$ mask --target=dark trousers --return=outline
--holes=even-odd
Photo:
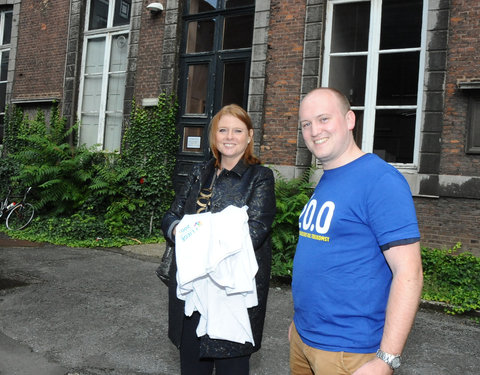
[[[240,357],[228,358],[199,358],[200,340],[196,334],[196,329],[201,315],[196,311],[191,317],[185,317],[183,327],[180,350],[181,375],[211,375],[215,367],[215,375],[249,375],[249,363],[250,355]]]

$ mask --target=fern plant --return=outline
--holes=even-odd
[[[314,170],[314,166],[305,171],[303,175],[295,179],[287,180],[278,173],[275,185],[277,212],[272,228],[272,242],[273,248],[272,253],[272,276],[291,277],[293,265],[293,259],[298,239],[298,219],[301,212],[311,196],[313,185],[310,179]]]
[[[94,166],[95,172],[89,187],[92,193],[91,199],[87,202],[86,206],[92,214],[103,217],[105,226],[109,229],[110,233],[117,236],[129,234],[132,230],[132,226],[126,223],[134,216],[134,212],[146,204],[144,200],[131,194],[130,186],[132,182],[133,169],[122,165],[120,156],[115,154],[107,154],[103,163],[100,163]]]
[[[94,154],[84,147],[74,147],[65,141],[77,127],[66,129],[66,121],[59,117],[56,105],[52,109],[50,123],[47,127],[44,112],[39,110],[33,120],[24,117],[17,125],[15,133],[16,139],[21,146],[10,156],[22,166],[11,180],[23,186],[34,186],[35,205],[37,209],[48,211],[54,214],[70,214],[80,207],[88,194],[88,183],[92,175],[91,166]]]

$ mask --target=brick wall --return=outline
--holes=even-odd
[[[291,0],[287,1],[272,0],[270,11],[270,26],[268,38],[268,53],[266,69],[265,110],[264,136],[262,142],[260,156],[263,162],[285,165],[295,165],[297,138],[298,107],[300,98],[301,86],[304,35],[305,3]]]
[[[165,11],[159,14],[153,15],[143,5],[141,20],[141,25],[138,46],[138,58],[136,64],[135,87],[135,98],[140,105],[140,99],[147,98],[156,98],[160,93],[160,78],[163,40],[165,25]]]
[[[480,62],[480,2],[468,0],[452,0],[450,12],[449,48],[447,65],[448,69],[446,87],[446,96],[443,131],[442,136],[442,153],[440,167],[440,174],[447,174],[469,176],[480,176],[480,155],[465,155],[468,92],[464,92],[457,87],[457,80],[464,79],[480,78],[479,66]]]
[[[35,0],[24,0],[21,4],[18,41],[13,92],[12,99],[62,98],[66,51],[68,28],[69,0],[45,0],[41,1]]]
[[[462,242],[462,251],[467,251],[471,252],[477,256],[480,256],[480,201],[471,199],[446,198],[436,199],[414,197],[421,235],[421,242],[422,246],[433,248],[447,249],[452,247],[458,242]]]

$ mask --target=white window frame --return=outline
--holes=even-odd
[[[373,152],[375,124],[375,115],[377,110],[386,109],[407,109],[416,111],[416,118],[413,157],[413,163],[390,163],[398,168],[409,169],[417,169],[419,158],[419,149],[422,119],[425,59],[428,5],[428,0],[423,0],[423,8],[421,38],[421,46],[416,48],[380,50],[380,37],[382,0],[328,0],[326,10],[324,57],[322,71],[322,86],[328,86],[329,78],[330,57],[343,56],[367,56],[367,64],[365,98],[365,106],[352,106],[353,110],[364,111],[362,142],[361,147],[364,152]],[[411,51],[420,51],[419,68],[416,105],[386,106],[376,105],[377,89],[377,76],[380,54],[387,53],[413,52]],[[368,52],[337,53],[331,53],[332,20],[334,4],[370,2],[370,22]]]
[[[3,44],[4,33],[5,23],[5,15],[8,13],[12,13],[12,18],[13,16],[13,12],[12,8],[7,10],[1,10],[0,13],[0,58],[3,58],[3,53],[6,52],[10,52],[11,48],[11,41],[7,44]],[[3,83],[8,84],[8,73],[7,75],[7,79],[3,81],[0,80],[0,83]],[[5,116],[5,112],[0,112],[0,116]],[[6,103],[3,103],[5,107],[6,107]],[[13,29],[13,25],[12,23],[12,27]]]
[[[0,13],[0,52],[4,53],[2,52],[10,51],[11,47],[11,42],[7,44],[3,44],[4,31],[5,19],[5,15],[8,13],[12,13],[12,17],[13,15],[13,11],[14,10],[11,9],[7,10],[1,10]],[[0,81],[3,82],[7,82],[5,81]]]
[[[77,111],[77,118],[81,121],[83,113],[87,113],[82,111],[83,106],[84,84],[85,86],[87,52],[88,42],[90,39],[101,38],[105,38],[105,51],[103,65],[101,93],[99,111],[99,120],[97,136],[97,142],[99,151],[104,149],[105,123],[106,117],[110,112],[106,110],[110,72],[110,64],[112,40],[116,35],[126,35],[128,40],[130,36],[130,24],[113,27],[113,23],[115,7],[115,2],[120,0],[104,0],[109,2],[109,7],[107,23],[107,27],[102,29],[89,30],[90,10],[91,0],[88,0],[86,10],[86,18],[84,34],[84,39],[82,55],[81,74],[79,89],[79,99]],[[127,69],[123,71],[117,71],[112,74],[127,73]],[[79,133],[81,134],[82,130],[82,126],[80,122]],[[79,143],[81,138],[79,135],[78,139]]]

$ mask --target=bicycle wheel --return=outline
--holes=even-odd
[[[33,218],[34,214],[34,207],[29,203],[21,203],[12,209],[8,215],[6,221],[6,225],[8,229],[13,230],[20,230],[26,227],[30,223]]]

